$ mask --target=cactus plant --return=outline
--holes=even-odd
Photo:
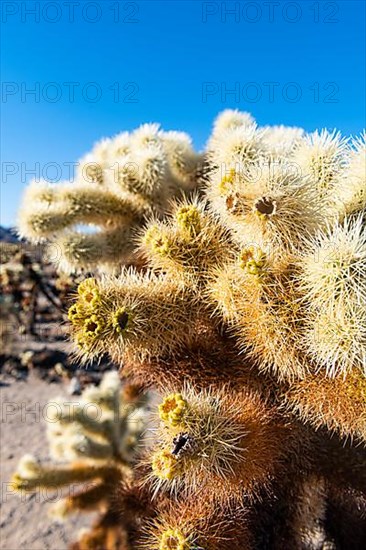
[[[127,540],[127,527],[119,524],[114,502],[119,487],[124,498],[130,497],[133,480],[132,466],[146,426],[147,410],[146,396],[140,395],[136,387],[129,385],[122,388],[118,375],[114,370],[105,374],[99,387],[91,386],[84,389],[78,402],[71,403],[59,398],[49,403],[47,410],[47,432],[51,456],[55,462],[48,464],[41,464],[32,455],[25,455],[20,461],[11,482],[12,488],[18,492],[34,492],[41,488],[45,488],[56,491],[63,487],[68,487],[67,496],[56,499],[50,510],[50,515],[61,520],[76,512],[101,511],[97,521],[90,531],[81,533],[79,544],[81,549],[86,544],[105,544],[108,548],[121,547],[122,541]]]
[[[151,435],[139,454],[136,478],[141,494],[147,494],[153,513],[138,524],[130,541],[132,547],[161,550],[265,549],[363,548],[366,543],[366,383],[365,208],[364,139],[350,141],[325,131],[308,134],[299,128],[259,127],[249,114],[226,110],[217,119],[203,155],[194,155],[180,134],[162,134],[156,127],[145,126],[132,135],[123,134],[115,142],[140,162],[144,177],[135,179],[121,170],[117,184],[123,186],[123,200],[129,193],[150,203],[141,216],[130,212],[137,235],[132,241],[127,233],[115,240],[121,246],[135,247],[133,255],[118,275],[97,275],[82,282],[69,316],[78,357],[85,360],[107,353],[121,365],[121,375],[158,393],[159,401],[152,416]],[[111,142],[103,142],[95,152],[104,168],[94,174],[95,188],[110,193],[108,167]],[[163,150],[170,175],[153,179],[146,172],[146,143],[150,151]],[[125,206],[105,202],[97,222],[108,226]],[[51,195],[48,199],[56,242],[64,240],[64,227],[57,226],[56,201]],[[179,186],[186,194],[173,200],[163,218],[160,208]],[[78,266],[95,268],[96,262],[83,259]],[[39,188],[42,203],[46,201],[47,188]],[[35,208],[23,227],[38,216]],[[200,173],[195,160],[204,158]],[[98,266],[104,269],[104,259],[99,257]]]

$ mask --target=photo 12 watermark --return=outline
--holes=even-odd
[[[82,22],[92,24],[96,24],[101,22],[131,24],[135,24],[139,23],[140,3],[132,1],[110,1],[106,0],[94,1],[15,1],[6,0],[1,2],[1,20],[3,24],[13,21],[24,23],[47,23],[51,24],[64,23],[78,23]]]
[[[317,1],[313,2],[310,0],[305,2],[283,1],[225,1],[221,2],[213,1],[206,1],[202,2],[201,13],[201,21],[204,23],[237,23],[235,24],[246,23],[251,24],[263,22],[274,23],[281,21],[292,24],[298,23],[305,20],[316,23],[333,24],[340,22],[340,3],[329,1]]]
[[[261,102],[271,104],[278,102],[290,103],[294,104],[309,100],[315,103],[333,104],[339,102],[340,98],[340,88],[337,82],[333,81],[321,82],[312,82],[305,84],[294,81],[283,82],[275,81],[265,81],[261,82],[251,81],[247,82],[235,81],[231,82],[219,81],[204,81],[201,86],[201,97],[202,103],[207,103],[212,99],[218,100],[221,104],[230,103],[234,103],[238,105],[247,103],[252,104]]]
[[[104,100],[116,103],[127,103],[131,104],[139,102],[139,97],[140,87],[138,83],[130,81],[121,83],[116,81],[110,84],[102,84],[95,81],[84,82],[70,81],[58,82],[54,81],[46,82],[42,82],[36,81],[32,82],[4,81],[1,85],[1,103],[5,104],[16,101],[23,103],[50,103],[54,104],[62,102],[73,104],[77,102],[82,102],[94,104],[98,103]]]

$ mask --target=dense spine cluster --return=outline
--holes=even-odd
[[[133,241],[126,237],[136,260],[117,275],[96,276],[82,282],[68,315],[79,358],[86,360],[107,353],[121,365],[121,375],[158,393],[152,402],[152,424],[132,479],[140,499],[147,498],[149,515],[134,526],[124,547],[154,550],[291,549],[306,550],[362,548],[366,543],[366,248],[365,207],[366,185],[364,136],[352,141],[326,131],[307,134],[299,128],[259,127],[249,114],[226,110],[217,118],[204,154],[195,155],[186,136],[176,133],[162,133],[153,125],[119,137],[119,145],[140,164],[141,180],[121,169],[117,182],[109,187],[110,167],[94,174],[94,191],[100,185],[120,198],[129,193],[150,203],[142,215],[129,212],[136,231]],[[164,150],[165,162],[148,174],[144,171],[150,159],[144,146],[151,152]],[[122,201],[115,209],[104,202],[111,221],[126,207]],[[180,189],[186,194],[173,200],[162,218],[160,207]],[[100,145],[98,154],[108,159],[111,143]],[[114,255],[114,267],[120,266],[122,256]],[[43,202],[46,198],[46,189],[37,188]],[[107,221],[101,208],[98,223]]]

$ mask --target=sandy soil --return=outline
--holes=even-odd
[[[13,492],[9,483],[9,479],[16,468],[19,458],[28,452],[43,460],[48,460],[48,447],[45,432],[46,425],[44,417],[48,415],[46,404],[56,396],[65,395],[67,401],[70,401],[63,384],[50,384],[41,380],[31,373],[26,381],[17,381],[10,377],[0,376],[1,414],[1,464],[0,468],[1,478],[0,527],[0,549],[5,550],[43,550],[47,549],[58,550],[63,550],[67,548],[69,543],[74,540],[80,528],[90,524],[92,517],[88,516],[73,517],[64,524],[55,522],[47,517],[47,510],[51,502],[55,500],[51,493],[42,492],[32,495],[20,497]],[[55,496],[60,499],[60,494]]]

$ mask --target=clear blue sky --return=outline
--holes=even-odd
[[[1,224],[14,225],[21,192],[33,173],[54,178],[67,177],[70,163],[74,162],[100,138],[125,129],[131,129],[143,122],[161,122],[164,128],[185,130],[191,134],[197,148],[204,146],[214,116],[224,108],[233,107],[251,111],[260,124],[277,124],[298,125],[310,130],[323,127],[336,128],[347,134],[360,132],[365,125],[365,2],[352,0],[334,2],[309,0],[256,2],[135,1],[10,1],[2,0],[2,124],[1,128],[2,178]]]

